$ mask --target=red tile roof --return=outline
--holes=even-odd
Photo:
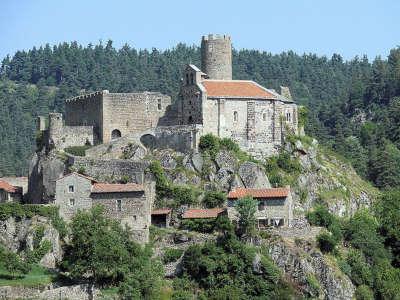
[[[254,198],[283,198],[287,197],[290,191],[289,188],[274,188],[258,189],[254,189],[238,188],[228,193],[228,198],[231,199],[235,199],[242,198],[246,196],[251,196]]]
[[[214,218],[218,217],[219,214],[225,211],[225,209],[223,208],[214,208],[212,209],[190,209],[186,210],[182,217],[184,219],[193,219],[210,218]]]
[[[140,184],[131,183],[123,184],[119,184],[99,183],[94,183],[92,186],[92,193],[114,193],[129,192],[133,192],[144,191],[144,186]]]
[[[9,183],[3,180],[0,180],[0,190],[3,190],[9,193],[14,193],[18,192],[19,188],[9,184]]]
[[[205,88],[207,92],[207,97],[222,97],[245,98],[250,98],[273,99],[277,99],[277,96],[270,91],[263,87],[253,81],[239,80],[205,80],[201,82]]]
[[[171,209],[169,208],[159,208],[161,209],[156,209],[151,212],[151,215],[166,215],[170,213],[171,211]]]

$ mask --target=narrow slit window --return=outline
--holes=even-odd
[[[161,99],[158,99],[158,110],[161,110],[162,108],[162,106]]]
[[[69,185],[68,190],[71,194],[72,193],[74,192],[74,186],[73,185]]]
[[[121,212],[122,210],[122,201],[121,200],[117,200],[117,211]]]
[[[233,117],[235,122],[239,121],[238,120],[238,112],[236,111],[234,111]]]
[[[75,206],[75,199],[69,199],[69,205],[71,206]]]
[[[266,122],[267,116],[266,112],[265,114],[264,112],[262,116],[264,122],[265,120]]]

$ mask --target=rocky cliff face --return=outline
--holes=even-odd
[[[312,243],[299,240],[295,242],[289,240],[279,239],[268,245],[270,255],[273,260],[295,284],[303,294],[308,295],[313,298],[338,300],[341,299],[352,299],[355,291],[355,288],[348,277],[340,271],[338,267],[318,250],[313,247]]]
[[[34,240],[37,228],[43,228],[43,235],[40,239],[39,243],[47,239],[51,244],[51,250],[40,260],[39,264],[48,268],[55,268],[57,263],[61,261],[62,257],[62,250],[58,231],[54,227],[50,225],[52,223],[47,218],[40,216],[34,216],[31,218],[25,218],[19,219],[11,217],[5,220],[0,220],[0,244],[8,248],[8,250],[15,252],[32,251],[34,248]]]

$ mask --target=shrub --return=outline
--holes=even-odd
[[[205,135],[200,137],[199,148],[201,150],[199,151],[211,153],[210,154],[213,158],[219,150],[220,148],[219,138],[211,134],[207,134]]]
[[[373,292],[370,287],[369,287],[365,285],[361,285],[359,286],[358,286],[355,292],[355,298],[358,300],[373,300],[374,298]]]
[[[44,233],[45,229],[44,225],[38,225],[35,229],[35,231],[33,239],[33,248],[38,248],[43,237],[44,237]]]
[[[215,219],[186,219],[182,221],[181,226],[183,229],[205,233],[211,233],[214,231],[215,225]]]
[[[90,145],[85,145],[83,146],[73,146],[65,148],[64,151],[76,156],[85,156],[85,151],[91,147]]]
[[[176,207],[177,206],[182,205],[190,205],[195,203],[196,201],[196,193],[194,189],[190,187],[184,186],[174,186],[172,189],[172,196],[175,202]]]
[[[335,249],[337,242],[336,240],[331,233],[327,232],[323,232],[317,236],[317,240],[318,246],[322,252],[327,253],[333,252]]]
[[[182,255],[184,251],[181,249],[171,248],[167,248],[163,256],[163,261],[165,264],[177,261]]]
[[[361,251],[354,249],[352,249],[349,253],[347,259],[347,263],[350,265],[351,269],[350,276],[352,281],[357,285],[361,285],[365,284],[371,286],[373,281],[373,278],[371,268],[367,263],[365,257]]]
[[[321,205],[317,205],[314,209],[313,211],[306,213],[306,217],[310,224],[316,226],[321,226],[327,228],[333,223],[334,216],[330,213],[326,207]]]
[[[226,200],[226,194],[218,191],[207,191],[205,194],[203,201],[204,205],[208,208],[212,208],[219,207],[223,206]]]
[[[239,145],[231,139],[229,138],[224,138],[220,139],[220,146],[225,149],[229,151],[231,151],[235,153],[239,153],[241,151]]]
[[[43,240],[37,248],[35,248],[27,253],[27,260],[30,264],[37,263],[43,258],[45,254],[46,254],[51,250],[52,246],[51,242],[47,240]]]

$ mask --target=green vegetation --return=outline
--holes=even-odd
[[[91,148],[91,145],[85,145],[83,146],[73,146],[65,148],[64,151],[71,154],[75,156],[85,156],[85,151],[90,148]]]
[[[272,156],[265,160],[265,170],[266,168],[268,178],[272,186],[277,187],[283,187],[287,185],[293,186],[296,185],[297,179],[301,172],[302,168],[298,159],[294,158],[286,151],[282,151],[276,156]]]
[[[228,234],[223,236],[216,242],[209,242],[203,245],[192,245],[185,253],[183,259],[183,268],[184,272],[183,276],[174,282],[174,290],[173,299],[186,299],[191,294],[195,294],[196,289],[202,289],[201,293],[205,299],[256,299],[260,297],[270,299],[287,299],[293,297],[293,292],[285,282],[280,271],[274,264],[268,256],[262,253],[257,253],[256,249],[239,241],[233,234]],[[253,262],[256,254],[260,256],[260,274],[253,273]]]
[[[66,254],[62,266],[64,270],[68,271],[72,280],[89,280],[100,285],[104,285],[119,286],[119,292],[123,298],[135,299],[150,298],[158,294],[161,287],[163,272],[160,263],[151,259],[152,254],[149,248],[144,248],[130,239],[131,233],[128,228],[124,228],[116,221],[104,217],[102,207],[95,207],[87,212],[80,212],[72,219],[70,242],[65,252]]]
[[[204,196],[203,201],[202,201],[205,207],[208,208],[222,207],[225,204],[226,200],[226,194],[222,192],[218,191],[207,191]]]
[[[23,275],[16,275],[8,271],[2,266],[0,266],[0,286],[20,286],[33,287],[45,285],[55,281],[57,275],[40,266],[34,265],[28,272]]]
[[[258,206],[258,202],[251,197],[247,196],[238,200],[235,205],[235,207],[239,215],[239,223],[238,221],[239,228],[238,228],[240,236],[250,237],[254,236],[257,222],[255,215]]]
[[[163,257],[163,263],[169,263],[177,261],[182,255],[184,251],[181,249],[171,248],[169,248],[165,250]]]
[[[30,204],[8,203],[0,203],[0,220],[5,220],[10,217],[23,218],[25,217],[30,218],[34,216],[34,215],[38,215],[50,218],[53,225],[57,230],[62,238],[67,234],[67,230],[65,222],[61,218],[58,213],[58,208],[54,206],[36,205]]]

